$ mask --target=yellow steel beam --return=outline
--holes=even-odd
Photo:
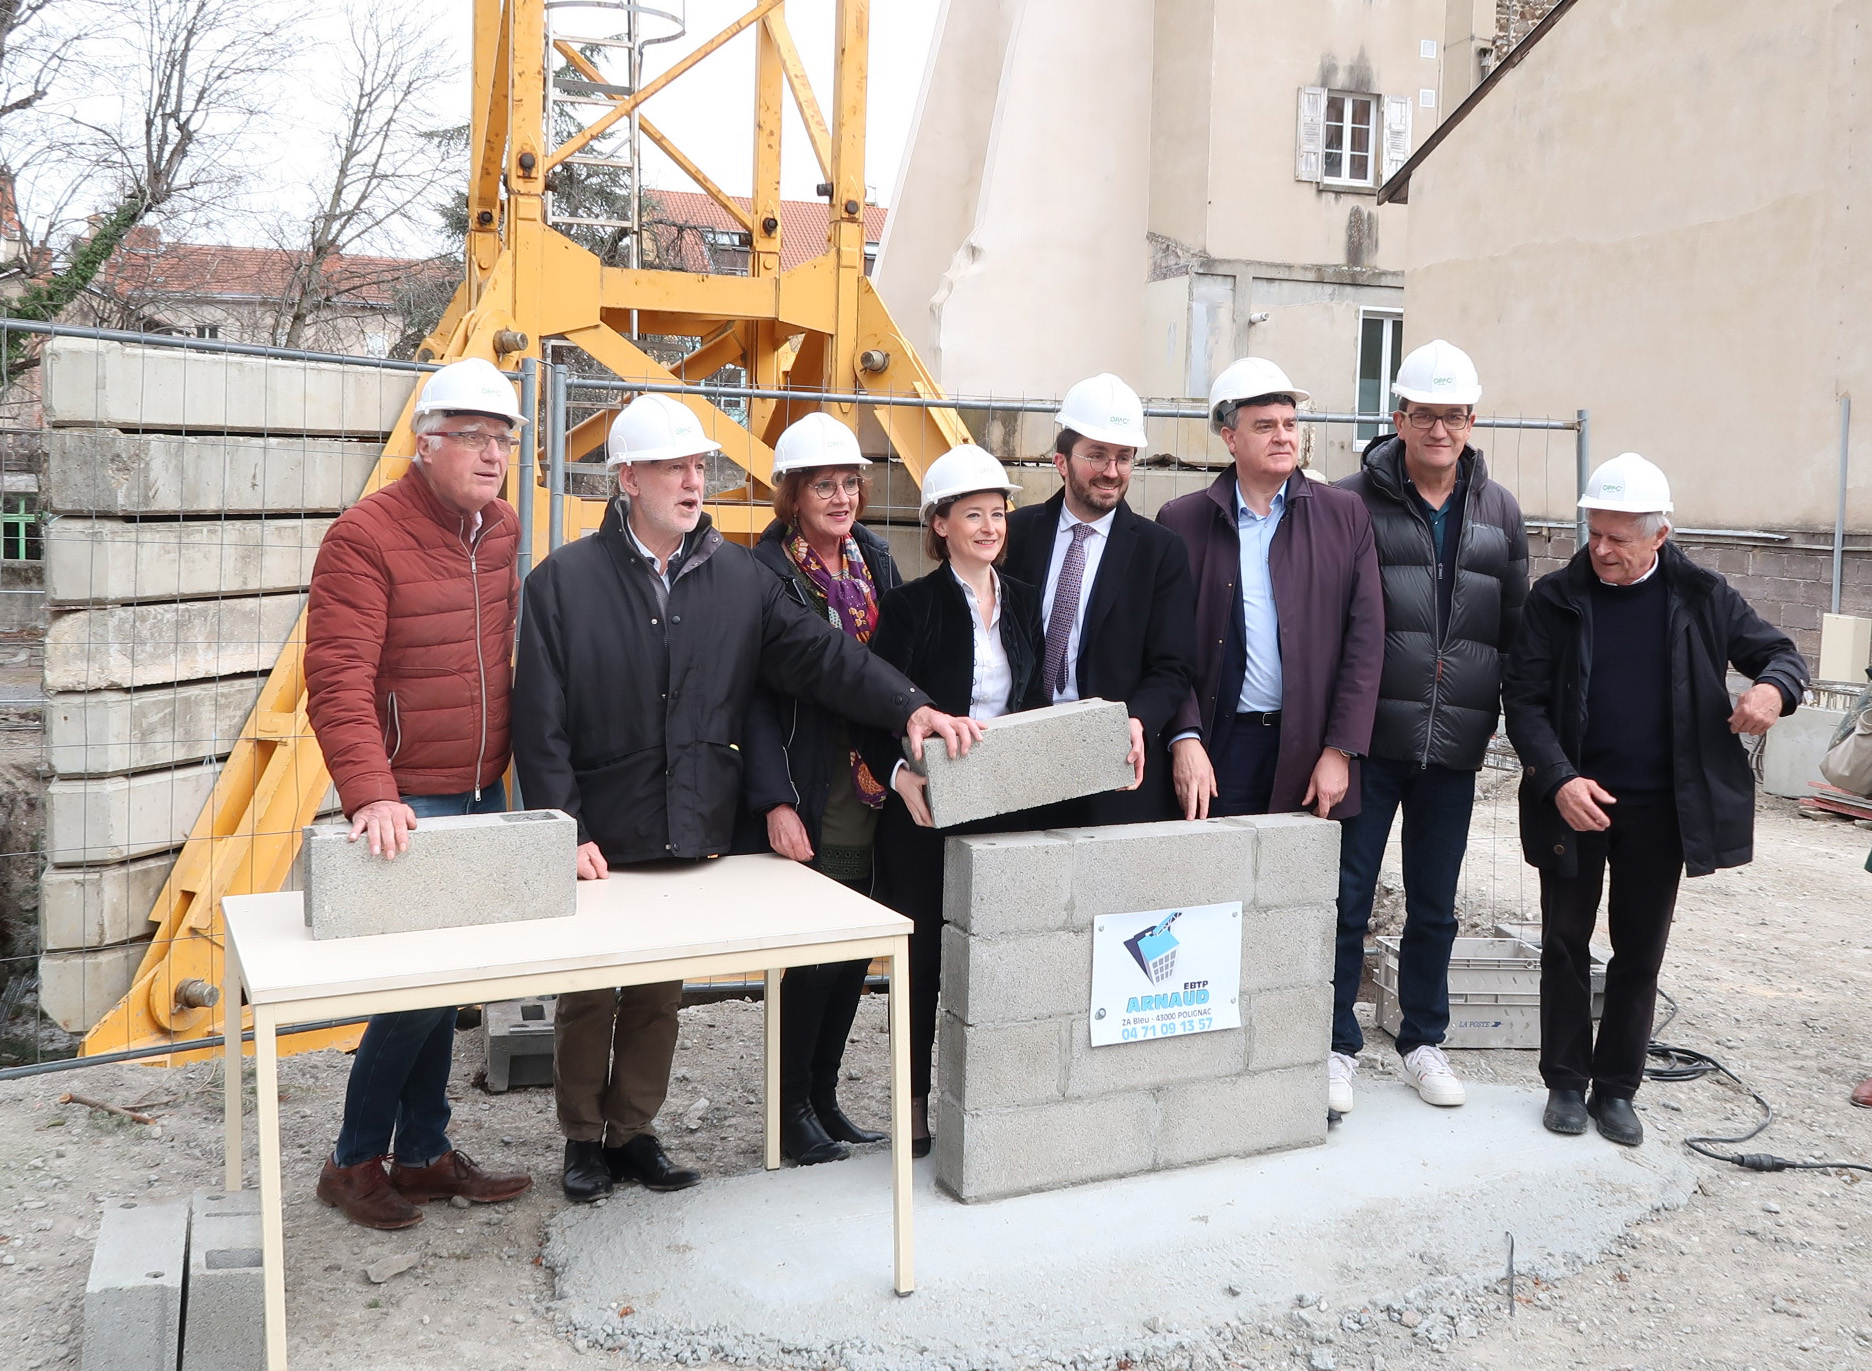
[[[652,140],[686,175],[739,223],[744,230],[753,230],[753,221],[748,211],[740,206],[733,197],[719,186],[671,140],[645,116],[639,113],[638,124],[643,134]]]
[[[864,172],[869,0],[839,0],[836,11],[834,110],[831,170],[833,192],[828,234],[829,254],[834,268],[833,287],[834,318],[826,367],[834,390],[847,391],[857,380],[859,292],[864,279]],[[855,406],[836,402],[831,409],[849,425],[855,426]]]
[[[774,11],[763,18],[764,36],[771,41],[806,130],[822,176],[833,181],[831,133],[813,91],[805,68],[784,17],[783,11]]]
[[[704,381],[722,368],[734,364],[744,356],[746,349],[742,328],[751,328],[751,325],[730,325],[683,357],[674,370],[679,379],[692,382]]]
[[[865,391],[880,394],[912,395],[925,400],[941,399],[941,390],[916,353],[904,339],[885,304],[868,279],[860,279],[858,348],[863,352],[878,351],[886,363],[878,372],[858,372],[858,383]],[[919,481],[929,463],[954,447],[974,440],[954,409],[879,405],[872,410],[897,455]]]

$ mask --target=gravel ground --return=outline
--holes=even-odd
[[[1762,1176],[1699,1159],[1700,1190],[1687,1207],[1636,1225],[1604,1259],[1550,1285],[1522,1283],[1513,1320],[1503,1289],[1423,1289],[1380,1305],[1339,1305],[1298,1290],[1285,1317],[1223,1328],[1202,1352],[1166,1346],[1128,1364],[1137,1370],[1214,1365],[1377,1371],[1440,1367],[1557,1371],[1561,1368],[1854,1368],[1872,1366],[1872,1190],[1863,1174],[1833,1170]],[[538,1263],[546,1221],[564,1205],[556,1186],[560,1153],[547,1090],[489,1096],[471,1084],[481,1063],[477,1034],[458,1037],[453,1140],[485,1165],[532,1171],[537,1188],[511,1204],[464,1211],[432,1204],[424,1224],[397,1235],[356,1229],[312,1198],[312,1183],[335,1132],[349,1059],[329,1051],[282,1061],[290,1352],[295,1369],[616,1366],[618,1355],[579,1347],[555,1330],[551,1273]],[[1872,1161],[1872,1112],[1851,1109],[1846,1096],[1872,1068],[1872,1032],[1865,1015],[1872,956],[1863,865],[1872,836],[1846,823],[1806,821],[1786,801],[1762,800],[1756,864],[1686,884],[1663,983],[1683,1007],[1664,1038],[1717,1055],[1775,1103],[1780,1121],[1751,1148],[1791,1158]],[[76,1364],[84,1285],[100,1209],[113,1197],[182,1195],[220,1182],[220,1087],[216,1062],[167,1071],[113,1065],[0,1083],[0,1340],[9,1370]],[[673,1154],[716,1175],[759,1167],[760,1007],[735,1001],[686,1009],[663,1135]],[[1534,903],[1513,844],[1513,801],[1498,790],[1480,803],[1464,891],[1464,924],[1480,933]],[[1670,1131],[1738,1132],[1756,1117],[1745,1096],[1715,1080],[1647,1087],[1640,1103]],[[856,1118],[881,1121],[885,1072],[883,1001],[867,997],[854,1033],[844,1094]],[[1462,1052],[1456,1066],[1469,1079],[1534,1083],[1532,1052]],[[159,1122],[142,1127],[58,1099],[67,1090],[122,1104],[141,1103]],[[363,1268],[395,1254],[417,1257],[414,1268],[376,1286]],[[1365,1070],[1388,1073],[1395,1055],[1376,1033]]]

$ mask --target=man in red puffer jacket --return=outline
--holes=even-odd
[[[501,778],[509,762],[509,681],[518,592],[516,558],[520,529],[515,511],[498,497],[521,418],[511,382],[488,361],[470,358],[436,371],[416,402],[412,424],[417,450],[406,475],[364,498],[333,523],[317,554],[308,600],[305,669],[310,720],[353,832],[387,861],[406,850],[420,817],[501,812],[506,807]],[[450,1145],[446,1135],[455,1008],[373,1015],[353,1060],[338,1144],[322,1170],[316,1194],[361,1225],[388,1230],[420,1222],[420,1202],[457,1196],[482,1204],[514,1198],[532,1184],[524,1173],[487,1173]]]

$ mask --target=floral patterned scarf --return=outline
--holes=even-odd
[[[855,538],[848,535],[842,545],[839,571],[833,572],[798,532],[791,533],[784,543],[788,556],[812,586],[832,625],[860,644],[868,642],[878,623],[877,593],[869,571]],[[854,789],[861,801],[874,810],[882,807],[886,793],[854,748],[849,757]]]

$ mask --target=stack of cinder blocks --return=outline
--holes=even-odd
[[[356,499],[416,379],[410,372],[62,339],[47,346],[42,369],[46,440],[46,583],[51,615],[44,654],[48,759],[46,866],[41,889],[41,1004],[67,1030],[84,1031],[128,990],[151,939],[150,908],[302,606],[317,546],[333,517]]]
[[[934,1148],[939,1183],[965,1201],[981,1200],[1308,1144],[1324,1140],[1339,826],[1299,814],[956,838],[947,847],[939,1092]],[[1089,1027],[1093,930],[1100,916],[1237,901],[1243,903],[1240,989],[1242,1028],[1092,1048]]]

